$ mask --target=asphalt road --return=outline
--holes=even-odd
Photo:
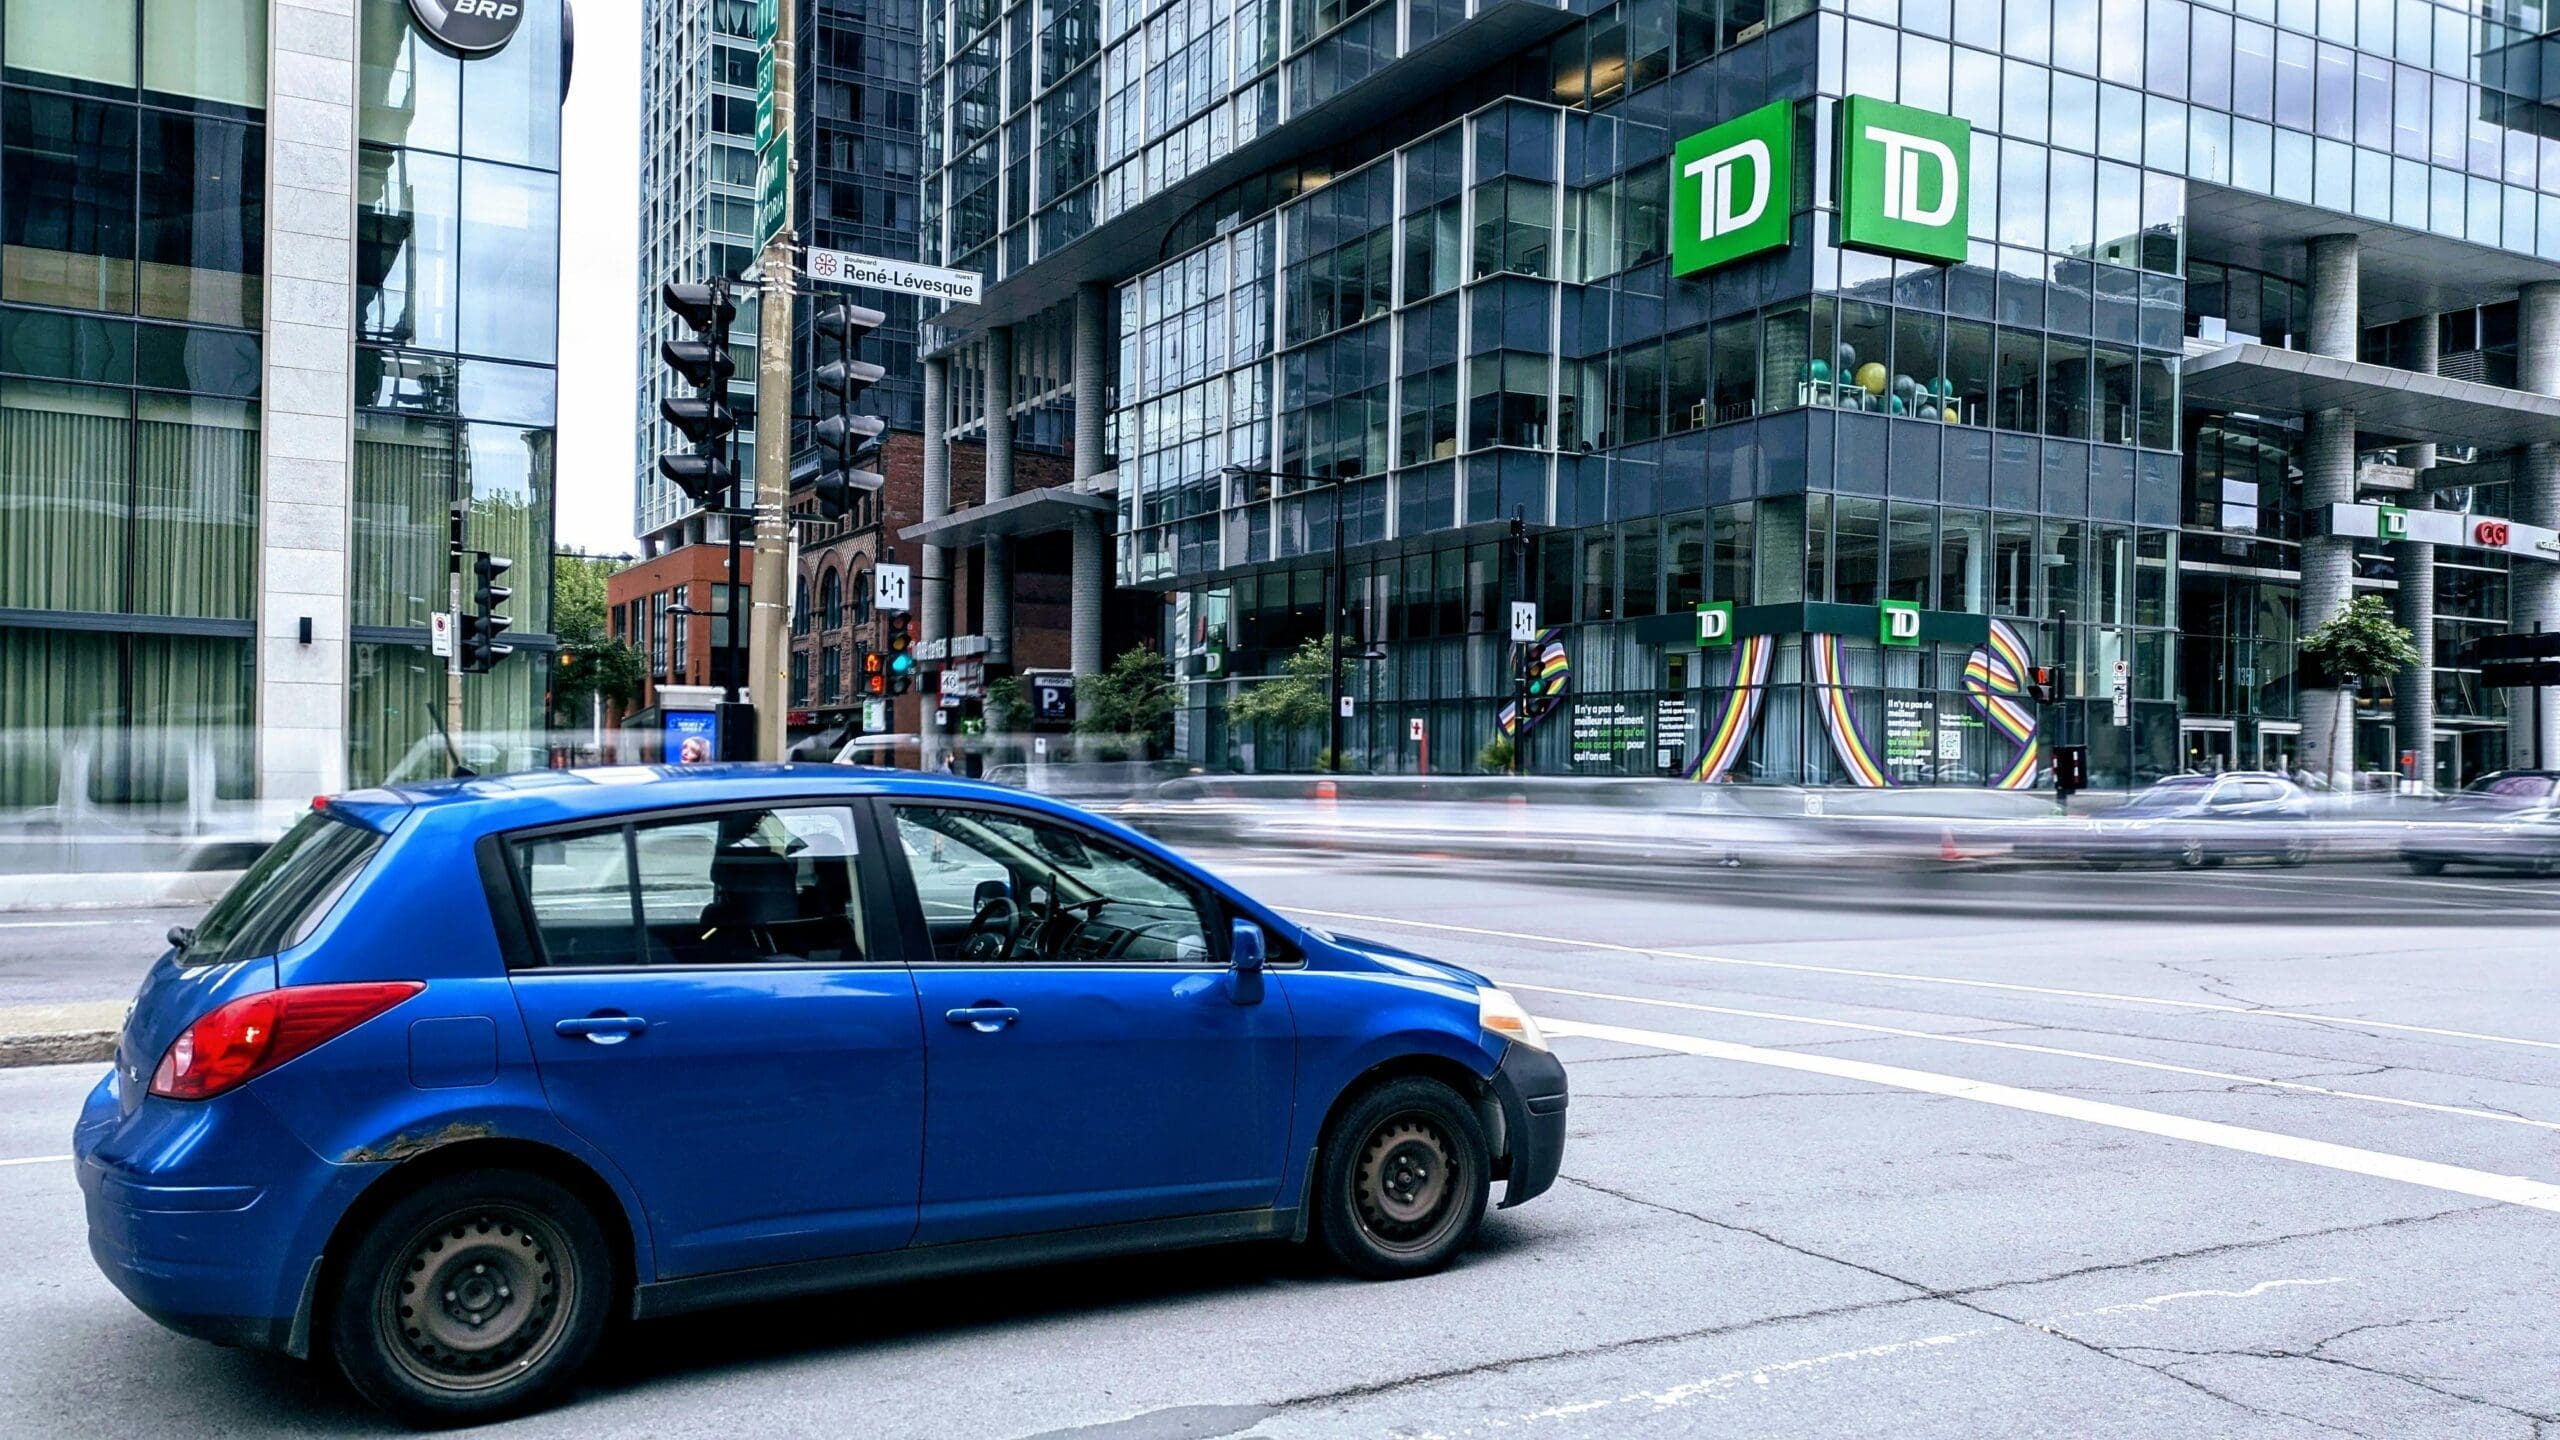
[[[1477,873],[1235,857],[1223,869],[1315,923],[1402,943],[1492,972],[1553,1022],[1576,1089],[1565,1181],[1544,1199],[1490,1219],[1482,1246],[1449,1274],[1391,1286],[1343,1281],[1284,1251],[1246,1250],[966,1280],[634,1327],[573,1406],[498,1430],[508,1435],[857,1435],[1172,1440],[1176,1437],[1858,1435],[2560,1436],[2560,992],[2549,916],[2412,892],[2399,919],[2233,924],[2261,879],[2233,875],[2128,921],[1834,903],[1600,888],[1584,879],[1502,884]],[[87,1261],[63,1140],[88,1072],[70,1068],[0,1072],[0,1434],[361,1433],[381,1428],[320,1368],[220,1351],[164,1334],[123,1305]],[[0,976],[24,938],[0,930]]]

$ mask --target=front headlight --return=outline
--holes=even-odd
[[[1495,987],[1486,987],[1479,990],[1480,1025],[1484,1030],[1541,1051],[1549,1049],[1544,1036],[1536,1021],[1512,994]]]

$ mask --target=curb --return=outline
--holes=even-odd
[[[113,1001],[0,1008],[0,1068],[100,1062],[111,1058],[122,1022],[124,1003]]]

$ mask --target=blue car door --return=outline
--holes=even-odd
[[[921,1166],[923,1053],[919,1013],[886,880],[876,858],[860,855],[861,811],[839,804],[756,804],[512,838],[506,848],[521,904],[524,959],[511,978],[548,1100],[564,1124],[608,1154],[641,1197],[658,1259],[656,1279],[899,1248],[913,1237]]]
[[[1189,878],[1095,834],[1042,816],[990,804],[895,803],[893,867],[907,874],[911,946],[924,1021],[928,1090],[919,1244],[1265,1208],[1275,1204],[1294,1098],[1295,1033],[1280,986],[1268,986],[1255,1003],[1240,1004],[1224,965],[1223,915],[1214,896]]]

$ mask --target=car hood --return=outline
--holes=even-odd
[[[1426,979],[1451,981],[1479,988],[1489,988],[1493,983],[1481,974],[1425,956],[1388,942],[1325,931],[1313,931],[1337,947],[1390,971]]]

